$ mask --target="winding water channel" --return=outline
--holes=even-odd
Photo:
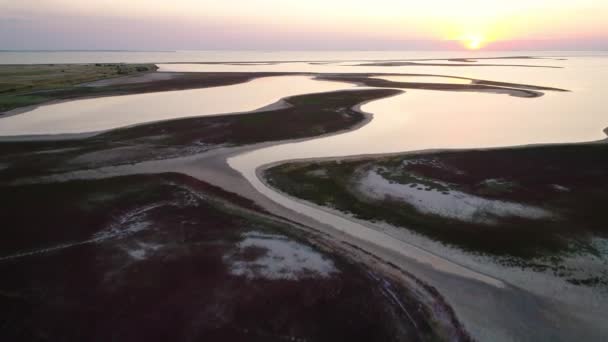
[[[104,131],[116,128],[157,121],[189,117],[248,112],[261,108],[282,98],[306,93],[331,91],[353,87],[342,83],[332,82],[319,82],[303,76],[281,76],[255,79],[249,82],[226,86],[198,89],[84,99],[45,105],[24,113],[3,118],[0,124],[0,136],[73,134]]]

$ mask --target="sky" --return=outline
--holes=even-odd
[[[608,0],[136,0],[0,0],[0,50],[53,50],[57,49],[90,50],[207,50],[220,49],[243,50],[429,50],[474,49],[501,50],[608,50]]]

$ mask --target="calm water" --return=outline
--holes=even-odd
[[[249,111],[271,104],[284,97],[307,93],[333,91],[352,87],[346,84],[335,82],[319,82],[303,76],[282,76],[257,79],[249,82],[235,85],[201,89],[85,99],[42,106],[25,113],[0,119],[0,136],[59,134],[93,132],[143,123],[177,118]]]
[[[0,51],[0,64],[36,64],[59,63],[148,63],[193,62],[254,61],[315,61],[338,60],[384,60],[407,59],[452,58],[511,56],[557,56],[608,55],[604,52],[572,51],[514,51],[504,52],[468,51],[182,51],[160,52],[96,51],[14,52]]]
[[[583,87],[589,87],[606,81],[601,79],[608,67],[608,57],[592,56],[594,57],[584,57],[568,58],[568,60],[552,60],[548,59],[536,60],[503,60],[479,61],[479,63],[506,64],[519,64],[543,66],[554,66],[560,68],[532,68],[501,66],[474,66],[477,63],[466,63],[473,66],[423,66],[418,65],[385,67],[386,66],[358,66],[351,63],[311,64],[303,62],[266,65],[237,65],[215,64],[159,64],[160,71],[195,72],[245,72],[252,71],[281,72],[356,73],[399,73],[464,77],[516,83],[534,84],[566,88],[572,90],[579,90]]]
[[[438,148],[492,147],[537,143],[576,142],[602,139],[604,135],[602,131],[608,124],[604,98],[608,87],[608,57],[586,56],[563,60],[545,59],[537,60],[511,59],[492,62],[556,66],[560,68],[530,68],[503,66],[398,66],[394,67],[358,66],[353,63],[312,64],[303,62],[268,65],[186,64],[159,64],[161,71],[279,71],[405,73],[411,76],[375,76],[379,78],[414,82],[469,82],[440,75],[547,86],[568,89],[572,92],[548,92],[541,98],[519,98],[496,94],[411,90],[402,95],[369,103],[362,108],[374,115],[374,121],[355,132],[301,143],[278,146],[256,152],[255,156],[246,156],[256,164],[291,158],[329,157]],[[283,97],[298,94],[352,88],[349,84],[316,81],[302,76],[258,79],[244,84],[204,89],[79,100],[40,107],[28,113],[0,119],[0,135],[19,135],[73,133],[97,131],[147,122],[182,117],[248,111],[270,104]],[[227,52],[225,60],[297,59],[329,58],[330,52],[247,53]],[[457,57],[466,53],[376,52],[339,52],[335,57],[345,58],[409,57]],[[37,56],[69,56],[73,59],[92,58],[91,53],[28,53]],[[215,52],[176,53],[180,58],[219,58]],[[111,56],[159,58],[158,53],[117,53],[104,53]],[[429,74],[434,77],[415,76]],[[488,56],[494,53],[477,53]],[[164,56],[173,53],[159,53]]]
[[[538,98],[519,98],[506,95],[459,92],[408,90],[405,94],[367,104],[361,109],[374,114],[374,121],[355,132],[297,143],[277,146],[261,150],[239,157],[239,163],[263,164],[288,159],[342,156],[362,154],[396,152],[440,148],[492,147],[544,143],[577,142],[596,140],[604,138],[603,129],[608,126],[608,113],[605,109],[605,95],[608,88],[608,58],[595,58],[575,58],[564,61],[542,61],[547,64],[556,64],[564,68],[558,69],[499,67],[390,67],[390,72],[430,73],[436,75],[447,75],[532,84],[568,89],[572,92],[546,92],[545,96]],[[322,65],[315,68],[331,68],[335,71],[345,71],[354,68],[361,68],[367,72],[376,72],[380,67],[350,67]]]

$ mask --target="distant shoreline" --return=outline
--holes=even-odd
[[[179,51],[171,50],[116,50],[112,49],[106,50],[88,50],[86,49],[82,50],[78,49],[72,50],[71,49],[65,50],[43,50],[45,49],[37,50],[38,49],[30,50],[12,50],[0,50],[0,53],[5,52],[28,53],[50,53],[59,52],[57,53],[64,52],[162,52],[173,53]]]

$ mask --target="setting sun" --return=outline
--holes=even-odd
[[[480,37],[468,37],[462,40],[462,41],[464,45],[467,49],[473,50],[477,50],[483,47],[484,39]]]

